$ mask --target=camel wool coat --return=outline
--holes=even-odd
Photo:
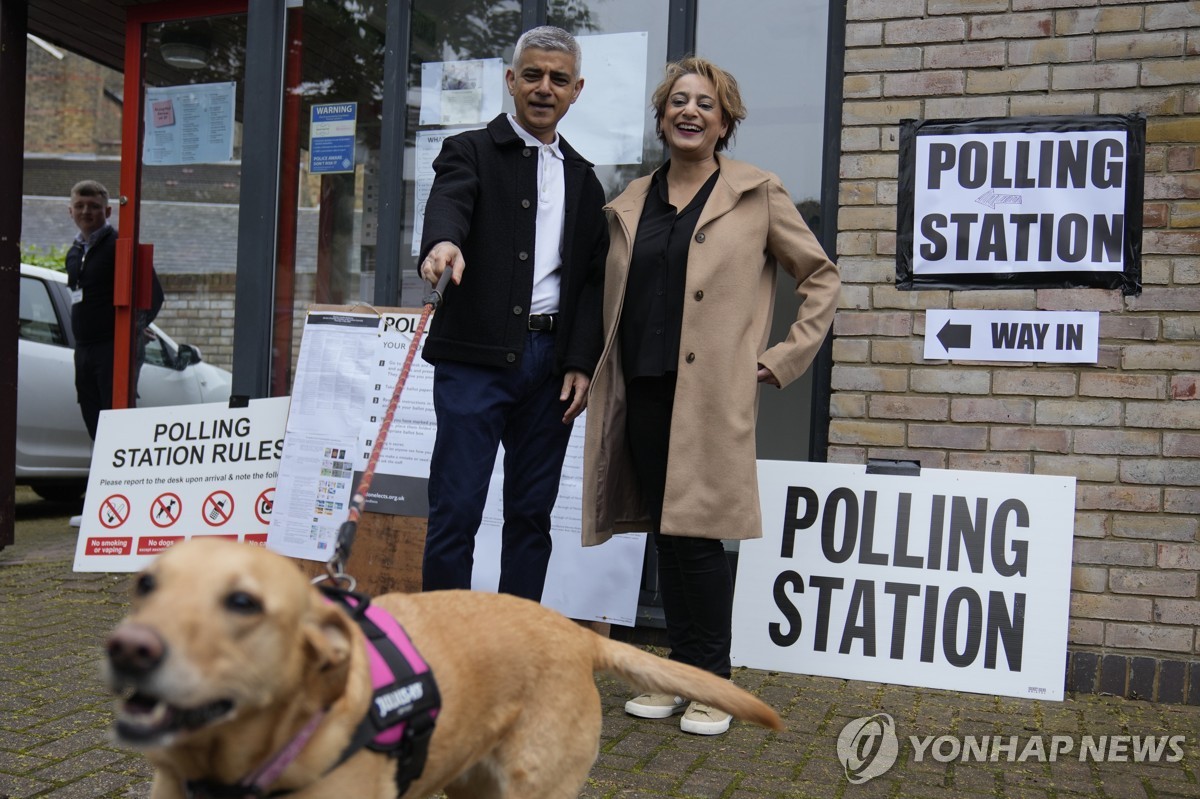
[[[828,259],[777,176],[746,163],[718,156],[720,174],[698,220],[689,248],[676,389],[672,416],[661,533],[715,539],[748,539],[762,536],[756,466],[757,368],[762,363],[785,387],[808,369],[832,324],[840,286],[837,267]],[[585,547],[602,543],[614,533],[651,530],[650,516],[639,494],[626,440],[625,391],[618,334],[634,240],[652,177],[635,179],[605,210],[609,217],[610,245],[604,280],[604,347],[591,384],[585,438],[582,536]],[[793,276],[802,303],[785,339],[767,348],[776,287],[776,267]]]

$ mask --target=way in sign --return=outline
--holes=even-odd
[[[995,321],[991,323],[992,345],[994,349],[1029,350],[1044,350],[1051,325],[1046,323],[1009,322]],[[1054,349],[1059,350],[1082,350],[1084,345],[1084,326],[1080,324],[1068,324],[1061,323],[1055,324]]]

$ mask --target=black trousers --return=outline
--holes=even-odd
[[[665,535],[660,532],[676,373],[660,376],[635,378],[627,383],[627,438],[639,487],[650,506],[653,522],[653,537],[658,558],[658,576],[672,660],[695,666],[725,678],[729,678],[732,613],[733,581],[727,556],[720,540],[679,535]]]
[[[114,354],[114,345],[112,340],[95,344],[76,346],[74,353],[75,371],[75,383],[79,405],[89,436],[95,441],[100,411],[112,409]]]

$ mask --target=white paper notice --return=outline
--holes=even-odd
[[[577,36],[582,52],[584,90],[557,127],[559,132],[582,156],[597,165],[634,164],[642,162],[643,136],[646,119],[646,93],[648,37],[646,32]]]
[[[445,62],[427,62],[422,64],[420,125],[477,125],[497,115],[501,111],[504,85],[504,64],[501,58]]]
[[[368,379],[378,360],[380,317],[376,314],[347,313],[322,311],[308,313],[302,339],[276,492],[276,511],[272,517],[267,541],[268,547],[288,556],[326,561],[333,550],[341,524],[346,520],[354,479],[353,461],[358,445],[358,431],[368,403]]]
[[[469,130],[480,129],[482,125],[445,130],[437,130],[417,131],[416,136],[414,175],[415,183],[412,256],[419,255],[422,239],[425,210],[435,175],[433,163],[440,151],[444,140],[448,137]]]
[[[309,434],[343,435],[346,430],[357,432],[367,402],[367,380],[373,367],[378,348],[379,316],[375,314],[314,312],[307,315],[293,388],[292,405],[287,425],[287,433],[298,432]]]
[[[234,116],[236,84],[232,82],[166,87],[147,87],[145,91],[143,164],[161,165],[228,162],[233,160]]]

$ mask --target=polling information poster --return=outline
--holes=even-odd
[[[223,82],[162,87],[145,87],[143,163],[147,165],[168,165],[229,162],[233,160],[233,149],[235,118],[236,82]]]
[[[1140,294],[1145,132],[1145,117],[1139,114],[1068,117],[1033,117],[962,120],[902,120],[901,126],[899,190],[897,225],[897,289],[1085,287],[1119,288],[1126,294]]]
[[[865,465],[758,461],[765,537],[740,544],[733,618],[733,664],[805,674],[1050,700],[1063,698],[1067,644],[1075,491],[1074,477],[924,469],[918,475],[868,474]]]
[[[143,569],[155,555],[186,538],[213,535],[265,546],[275,501],[275,485],[283,446],[288,397],[252,400],[247,407],[233,408],[224,403],[102,411],[100,416],[74,562],[75,572],[127,572]]]
[[[386,431],[367,498],[365,511],[418,517],[427,516],[429,465],[437,426],[432,401],[433,368],[421,358],[419,350],[411,351],[420,313],[383,308],[376,314],[313,310],[307,317],[296,374],[278,485],[278,499],[267,546],[294,558],[328,560],[356,485],[376,444],[398,379],[411,352],[411,363],[392,423]],[[583,437],[586,421],[582,415],[575,423],[552,516],[553,547],[542,602],[571,618],[634,625],[646,535],[622,534],[600,546],[585,548],[581,545]],[[498,585],[502,520],[503,448],[498,449],[483,518],[476,539],[472,588],[494,592]]]

